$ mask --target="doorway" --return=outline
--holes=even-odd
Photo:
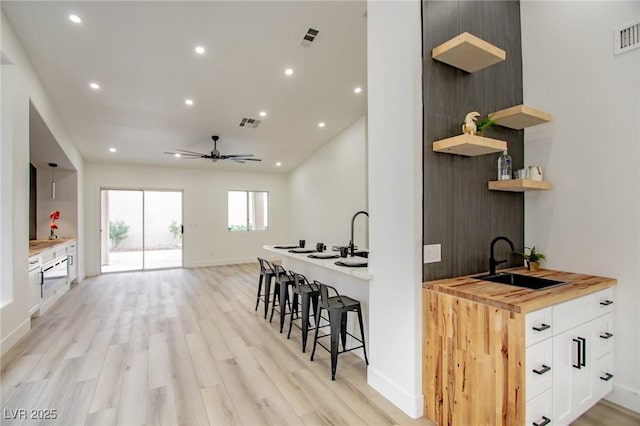
[[[100,221],[101,225],[101,273],[183,267],[182,239],[183,235],[182,218],[182,191],[101,189]]]

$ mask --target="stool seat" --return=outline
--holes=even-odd
[[[300,328],[302,332],[302,352],[306,352],[306,346],[309,328],[309,324],[310,312],[314,317],[314,327],[318,327],[318,318],[315,317],[315,312],[318,306],[319,292],[318,286],[310,283],[304,275],[290,271],[294,281],[292,289],[293,291],[293,303],[291,313],[287,338],[290,338],[293,323],[295,314],[299,314],[299,303],[302,309],[301,318],[302,324]],[[316,309],[311,309],[311,304]]]
[[[326,302],[325,306],[327,307],[323,306],[324,309],[342,309],[351,310],[360,307],[360,302],[347,296],[335,296],[329,298]]]
[[[360,302],[352,298],[340,295],[336,289],[329,285],[314,281],[314,284],[318,286],[320,291],[320,302],[317,308],[316,319],[316,324],[313,347],[310,360],[313,361],[317,344],[319,338],[331,336],[331,345],[329,349],[320,342],[320,346],[331,352],[331,360],[332,380],[335,380],[338,358],[338,354],[362,348],[364,355],[366,365],[369,365],[367,356],[362,316],[362,311]],[[360,331],[360,339],[347,331],[347,312],[354,312],[357,314]],[[327,311],[329,315],[330,334],[318,335],[319,327],[319,321],[323,309]],[[346,347],[347,335],[351,337],[356,341],[361,343],[361,345],[349,348]],[[341,340],[343,350],[339,352],[339,344]],[[330,289],[336,296],[329,296]]]
[[[275,272],[272,265],[265,259],[257,257],[260,267],[260,271],[255,311],[257,311],[261,299],[264,303],[264,319],[268,318],[267,317],[269,304],[271,291],[271,281],[275,276]],[[262,293],[263,280],[265,285],[264,293]]]
[[[276,287],[272,304],[271,316],[269,321],[272,321],[276,306],[276,298],[278,299],[279,311],[279,330],[282,334],[286,314],[287,316],[286,308],[289,304],[289,313],[291,310],[289,292],[289,287],[293,285],[293,277],[287,273],[285,269],[280,265],[273,265],[275,276]]]

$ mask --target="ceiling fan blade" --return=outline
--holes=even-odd
[[[251,154],[237,154],[233,155],[224,155],[223,157],[229,158],[236,157],[252,157],[255,155]]]
[[[242,158],[242,160],[247,161],[262,161],[261,159],[247,158]]]
[[[196,152],[187,150],[179,149],[174,149],[182,153],[187,153],[197,155],[207,155],[205,154]]]
[[[203,158],[205,159],[209,157],[204,156],[183,156],[182,159],[199,159]]]
[[[237,163],[243,163],[244,165],[245,161],[233,159],[230,160]]]

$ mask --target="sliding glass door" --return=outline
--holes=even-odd
[[[101,272],[114,272],[135,270],[182,267],[182,191],[128,190],[102,189],[101,194]]]

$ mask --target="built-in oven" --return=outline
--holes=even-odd
[[[41,293],[41,297],[45,298],[54,290],[63,283],[65,283],[69,275],[68,255],[59,257],[43,265],[42,270]]]

